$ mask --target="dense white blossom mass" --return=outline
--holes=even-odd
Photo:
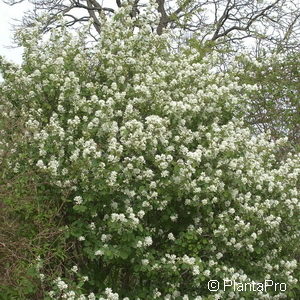
[[[292,294],[298,283],[299,267],[296,260],[296,250],[299,245],[299,185],[300,155],[287,155],[287,160],[278,162],[276,155],[280,146],[286,140],[270,141],[267,133],[255,137],[243,122],[243,113],[247,108],[243,94],[245,89],[255,91],[255,87],[239,85],[229,72],[217,72],[218,55],[214,53],[208,55],[199,62],[197,52],[189,49],[174,53],[170,49],[167,34],[159,36],[152,32],[148,17],[145,21],[128,18],[125,5],[111,21],[103,21],[100,41],[91,48],[86,47],[84,32],[74,37],[65,28],[53,30],[49,41],[41,42],[37,27],[23,31],[19,37],[25,47],[24,63],[20,68],[8,67],[1,61],[5,81],[0,86],[1,119],[23,121],[22,140],[14,143],[3,138],[0,142],[0,160],[4,161],[7,151],[12,172],[18,172],[27,168],[32,169],[69,199],[63,207],[70,216],[67,232],[78,243],[86,262],[69,268],[78,278],[72,282],[60,277],[55,280],[53,290],[48,294],[54,299],[124,299],[249,299],[290,299],[287,293],[270,290],[245,293],[229,290],[212,293],[206,288],[209,279],[263,282],[270,278],[275,282],[285,282]],[[139,21],[139,31],[133,31],[132,24]]]

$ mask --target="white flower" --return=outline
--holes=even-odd
[[[101,237],[101,241],[104,242],[107,240],[108,236],[106,234],[102,234]]]
[[[78,268],[75,264],[71,269],[72,272],[77,273],[78,272]]]
[[[95,252],[95,256],[101,256],[105,253],[101,250],[98,250]]]
[[[253,239],[257,239],[257,234],[255,232],[251,234],[251,236]]]
[[[144,245],[147,246],[151,246],[153,242],[151,237],[149,236],[147,236],[144,241]]]
[[[64,61],[63,57],[59,57],[55,60],[55,64],[61,65],[64,64]]]
[[[175,239],[174,235],[172,234],[174,233],[169,233],[168,235],[168,239],[174,241]]]
[[[194,257],[190,257],[186,255],[185,254],[182,258],[183,263],[189,264],[190,265],[194,265],[196,260]]]
[[[91,230],[95,230],[96,228],[94,221],[93,223],[92,221],[89,225],[89,226]]]
[[[56,282],[57,287],[61,290],[63,290],[68,288],[68,286],[63,280],[62,281],[60,277],[58,277],[55,282]]]
[[[177,214],[175,215],[170,216],[171,221],[176,222],[178,218],[178,215]]]
[[[141,248],[143,246],[143,242],[142,241],[138,241],[136,246],[139,248]]]
[[[75,204],[78,205],[82,204],[83,200],[81,196],[76,196],[74,199]]]
[[[194,266],[192,270],[192,274],[195,275],[199,275],[200,273],[200,271],[199,266]]]
[[[44,281],[45,275],[41,273],[39,275],[41,281]]]
[[[123,213],[119,214],[115,213],[112,213],[111,216],[112,222],[120,221],[121,222],[126,222],[127,220],[124,214]]]
[[[235,209],[233,208],[231,208],[227,211],[231,214],[234,214],[235,213]]]
[[[90,293],[88,296],[88,300],[96,300],[95,294],[94,293]]]
[[[196,232],[201,235],[203,231],[204,230],[200,227],[196,229]]]
[[[137,214],[139,218],[143,218],[145,214],[146,213],[142,210],[140,210]]]
[[[37,164],[35,165],[40,168],[45,168],[45,166],[42,160],[38,160]]]

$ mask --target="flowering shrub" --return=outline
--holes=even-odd
[[[37,29],[21,33],[20,38],[25,47],[24,62],[20,69],[2,68],[5,81],[1,86],[2,118],[24,120],[24,135],[14,145],[14,149],[7,159],[11,173],[31,168],[49,185],[62,191],[57,199],[63,206],[62,216],[66,224],[65,235],[76,242],[75,258],[70,259],[70,277],[66,269],[55,281],[49,297],[56,299],[241,299],[277,299],[299,295],[299,267],[296,260],[299,255],[299,188],[300,157],[289,155],[286,161],[278,162],[275,157],[278,146],[286,141],[269,142],[267,134],[253,136],[243,123],[242,114],[246,108],[242,94],[248,87],[239,85],[236,78],[216,71],[217,55],[213,53],[204,58],[201,63],[195,63],[196,53],[171,53],[167,35],[158,36],[152,32],[148,21],[125,18],[127,8],[123,6],[113,20],[103,22],[101,40],[93,47],[87,48],[83,32],[75,38],[64,29],[53,31],[49,41],[41,42]],[[287,291],[271,290],[241,291],[230,289],[210,292],[207,287],[209,279],[245,282],[270,280],[286,283]],[[8,137],[2,132],[1,153],[5,152]],[[133,23],[138,24],[138,30],[132,30]]]

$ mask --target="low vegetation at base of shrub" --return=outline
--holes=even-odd
[[[40,282],[39,270],[37,268],[38,263],[37,258],[41,256],[47,269],[47,273],[52,275],[60,273],[63,267],[62,264],[67,249],[67,245],[61,227],[61,216],[58,208],[55,208],[51,193],[55,190],[50,188],[46,190],[41,191],[42,184],[37,185],[38,179],[31,173],[24,173],[13,176],[9,179],[5,178],[4,183],[1,179],[1,204],[0,236],[1,240],[0,249],[0,267],[2,271],[0,277],[0,300],[15,299],[19,300],[36,299],[43,299],[44,289]]]

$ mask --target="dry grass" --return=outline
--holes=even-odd
[[[0,271],[0,290],[12,291],[16,295],[16,299],[30,299],[34,300],[43,299],[44,288],[38,278],[38,272],[36,272],[36,258],[40,255],[43,259],[45,268],[41,272],[50,277],[59,272],[64,268],[62,258],[69,247],[64,240],[63,233],[60,228],[63,220],[58,218],[59,210],[51,203],[51,197],[49,203],[42,203],[48,198],[40,195],[37,184],[34,180],[33,174],[22,174],[15,177],[1,186],[0,199]]]

